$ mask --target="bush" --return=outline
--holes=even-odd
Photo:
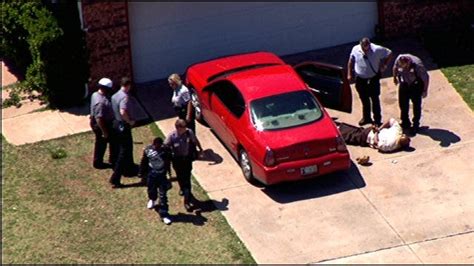
[[[33,1],[2,1],[2,22],[3,40],[0,47],[0,51],[3,56],[2,60],[12,68],[15,75],[22,79],[13,90],[24,92],[30,94],[34,91],[40,92],[40,98],[52,107],[68,107],[79,103],[83,100],[84,92],[84,85],[87,81],[88,75],[84,36],[79,26],[79,20],[76,2],[63,2],[55,4],[35,0]]]

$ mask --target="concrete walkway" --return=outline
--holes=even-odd
[[[89,120],[89,102],[85,103],[83,106],[58,110],[41,110],[46,107],[40,104],[38,100],[33,101],[25,100],[20,108],[14,106],[2,109],[2,134],[8,142],[14,145],[20,145],[58,138],[69,135],[90,131]],[[138,103],[139,102],[133,101],[134,111],[134,115],[139,121],[149,117]],[[8,97],[4,91],[2,91],[2,99]]]
[[[370,155],[372,165],[365,167],[354,165],[350,171],[327,176],[305,182],[292,183],[268,188],[255,187],[245,181],[236,162],[208,128],[198,125],[197,133],[205,149],[210,149],[214,160],[198,161],[194,164],[194,175],[213,200],[228,199],[228,209],[222,213],[258,263],[474,263],[474,190],[472,157],[474,153],[474,114],[436,66],[419,44],[398,42],[389,46],[420,55],[430,69],[431,83],[429,95],[424,102],[421,132],[412,139],[412,150],[390,154],[381,154],[369,148],[349,147],[352,159],[362,155]],[[147,101],[145,105],[164,133],[172,131],[175,119],[169,116],[170,107],[166,103],[170,96],[166,84],[159,83],[143,86]],[[383,118],[399,117],[396,88],[390,77],[382,80]],[[320,55],[333,58],[324,61],[342,64],[350,46],[322,51],[310,52],[286,58],[289,63],[304,59],[320,59]],[[330,114],[341,121],[356,124],[361,116],[360,101],[353,89],[354,105],[352,115],[329,110]],[[149,94],[159,94],[153,97]]]

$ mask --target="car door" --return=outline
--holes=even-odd
[[[345,112],[351,113],[352,109],[352,96],[351,89],[343,68],[335,65],[317,62],[306,62],[295,65],[294,68],[297,73],[309,87],[314,94],[324,107]]]

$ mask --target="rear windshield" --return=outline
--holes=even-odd
[[[316,102],[314,96],[309,92],[305,90],[281,94],[255,100],[250,103],[252,121],[257,130],[274,130],[292,127],[310,123],[319,119],[322,115],[322,111]]]

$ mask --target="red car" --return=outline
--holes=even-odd
[[[333,121],[322,106],[351,113],[352,103],[350,87],[341,67],[317,62],[307,62],[292,66],[286,64],[277,56],[268,52],[256,52],[225,57],[190,65],[186,72],[186,83],[191,90],[197,120],[209,125],[239,163],[245,178],[252,183],[256,180],[267,185],[283,182],[310,178],[342,170],[347,170],[350,166],[349,154],[343,139]]]

